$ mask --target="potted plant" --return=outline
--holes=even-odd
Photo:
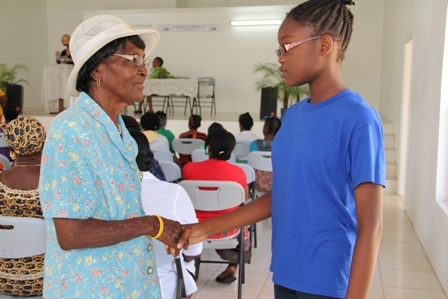
[[[287,108],[294,102],[299,101],[304,96],[309,96],[309,89],[308,85],[296,86],[291,87],[286,85],[284,80],[281,77],[281,73],[278,64],[272,63],[259,63],[254,66],[254,73],[262,73],[263,77],[255,82],[257,92],[263,88],[268,87],[273,87],[277,89],[278,99],[282,104],[282,112]]]
[[[17,64],[10,68],[4,63],[0,63],[0,87],[8,96],[8,101],[6,105],[5,109],[13,109],[20,113],[22,111],[23,99],[23,87],[19,83],[23,82],[29,84],[29,82],[23,79],[18,79],[17,76],[18,71],[21,70],[28,72],[28,70],[26,66],[22,64]]]

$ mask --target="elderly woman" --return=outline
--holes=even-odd
[[[116,17],[108,15],[99,15],[86,20],[77,27],[71,36],[70,47],[75,66],[68,80],[68,90],[73,95],[82,92],[73,106],[58,115],[54,120],[43,151],[40,189],[41,199],[47,226],[47,251],[45,265],[44,298],[136,298],[161,298],[151,238],[156,238],[164,243],[174,245],[182,231],[181,224],[155,215],[147,217],[142,209],[140,175],[136,162],[137,145],[126,129],[119,112],[126,107],[143,99],[143,83],[148,74],[146,58],[159,41],[159,34],[152,30],[136,30]]]
[[[7,124],[0,125],[4,132],[6,140],[11,150],[10,154],[14,160],[14,164],[11,169],[0,172],[0,216],[29,217],[43,219],[38,190],[41,156],[46,134],[44,128],[40,122],[34,118],[27,116],[20,116],[19,118],[12,121]],[[23,297],[30,296],[41,296],[43,288],[44,254],[35,256],[15,259],[4,259],[0,258],[0,294]]]

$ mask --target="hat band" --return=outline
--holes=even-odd
[[[111,27],[105,30],[94,37],[90,40],[76,53],[72,56],[74,63],[76,64],[85,53],[97,43],[103,40],[108,40],[106,39],[116,35],[124,32],[128,32],[133,29],[129,24],[123,23]]]

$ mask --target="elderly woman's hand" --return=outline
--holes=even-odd
[[[163,231],[160,237],[156,238],[160,241],[171,247],[176,247],[177,243],[179,239],[182,235],[183,231],[182,225],[179,222],[168,219],[161,217],[163,221],[163,227],[164,225]],[[159,228],[160,230],[160,222],[158,227],[157,225],[158,230]],[[158,221],[157,218],[156,221]]]

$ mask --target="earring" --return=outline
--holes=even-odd
[[[99,87],[101,84],[101,79],[98,79],[96,82],[97,86]]]

